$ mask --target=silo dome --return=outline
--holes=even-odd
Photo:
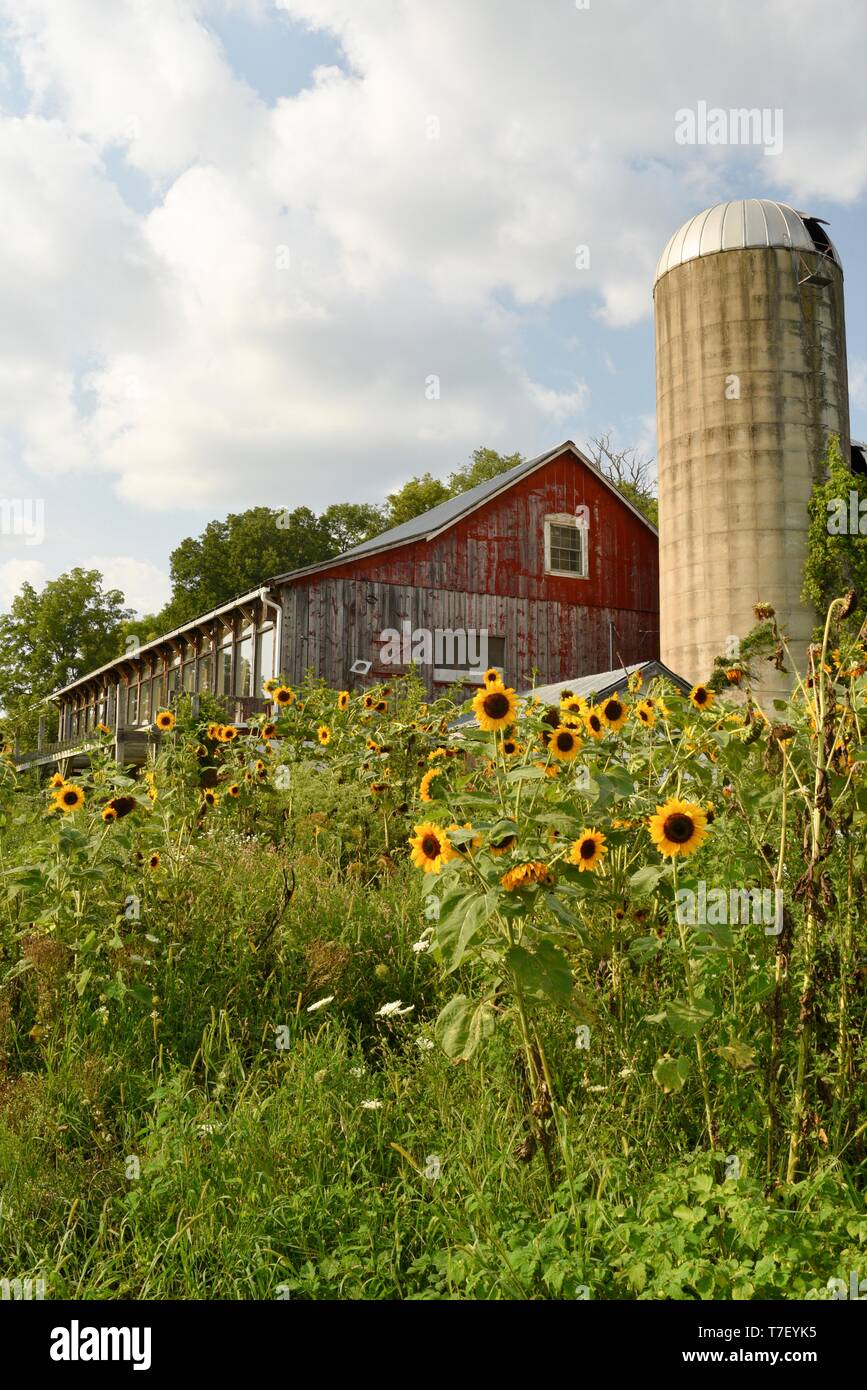
[[[755,624],[755,603],[772,603],[801,670],[817,617],[801,600],[812,486],[823,477],[828,436],[839,435],[844,458],[849,452],[849,418],[842,266],[820,220],[770,199],[749,199],[717,204],[687,221],[669,240],[659,260],[653,287],[656,351],[660,566],[660,640],[662,660],[680,675],[696,681],[708,679],[716,656],[736,657],[739,641]],[[764,700],[785,695],[792,677],[763,664],[757,691]]]
[[[657,264],[653,285],[667,272],[688,261],[722,251],[756,248],[788,248],[827,255],[842,269],[839,255],[824,230],[822,222],[785,204],[766,199],[744,199],[717,204],[687,220],[669,240]]]

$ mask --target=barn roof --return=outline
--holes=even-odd
[[[645,680],[661,677],[669,680],[685,694],[690,688],[690,684],[660,661],[655,659],[617,668],[613,670],[587,675],[522,692],[535,697],[545,703],[558,703],[564,690],[585,698],[592,695],[602,699],[622,689],[627,683],[628,677],[635,672],[640,672]]]
[[[585,456],[572,440],[565,440],[561,444],[439,504],[435,507],[356,546],[328,560],[274,577],[270,582],[277,583],[323,571],[346,562],[385,551],[418,540],[429,541],[483,505],[510,488],[515,483],[565,452],[570,452],[598,478],[654,535],[658,535],[657,529],[616,487],[589,458]]]

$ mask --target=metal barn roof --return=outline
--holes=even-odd
[[[690,684],[657,659],[619,667],[614,670],[597,673],[520,692],[527,696],[533,696],[545,703],[558,704],[563,691],[568,690],[578,696],[586,698],[592,695],[602,699],[624,688],[630,675],[639,671],[646,682],[658,676],[667,679],[685,693],[691,689]]]

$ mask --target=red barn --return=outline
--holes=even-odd
[[[487,633],[488,661],[504,670],[507,683],[525,689],[536,678],[543,685],[658,657],[658,539],[656,530],[569,440],[558,447],[466,492],[328,562],[278,578],[284,611],[284,675],[297,682],[310,667],[337,688],[350,684],[353,662],[371,661],[370,677],[394,675],[394,642],[383,633]],[[449,654],[447,638],[422,667],[429,689],[445,685],[469,668],[436,657]],[[452,652],[460,651],[459,639],[452,640]]]
[[[143,759],[154,714],[181,693],[214,692],[239,721],[266,707],[260,695],[263,681],[276,674],[297,685],[309,671],[338,689],[394,676],[414,660],[432,694],[459,680],[477,684],[486,665],[497,666],[515,688],[552,684],[658,657],[658,540],[656,530],[569,440],[562,444],[329,561],[262,581],[261,586],[76,680],[52,697],[59,711],[58,740],[20,758],[19,765],[49,763],[85,755],[96,740],[95,725],[105,723],[115,735],[116,754],[122,763]]]

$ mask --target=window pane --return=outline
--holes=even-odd
[[[127,723],[130,725],[135,725],[138,717],[138,684],[133,684],[129,686],[127,694]]]
[[[550,528],[550,569],[578,573],[582,572],[581,530],[575,527],[552,524]]]
[[[183,671],[183,689],[187,692],[193,692],[196,688],[196,665],[193,660],[184,664]]]
[[[255,693],[259,694],[265,681],[273,676],[274,628],[267,628],[258,633],[257,666],[255,689]]]
[[[151,687],[150,682],[143,682],[140,689],[140,698],[139,723],[148,723],[150,716],[150,701]]]
[[[230,693],[231,687],[231,674],[232,646],[230,641],[219,650],[218,657],[217,680],[217,694],[226,695]]]
[[[237,644],[236,649],[236,659],[235,696],[240,697],[249,697],[252,693],[254,644],[252,634]]]

